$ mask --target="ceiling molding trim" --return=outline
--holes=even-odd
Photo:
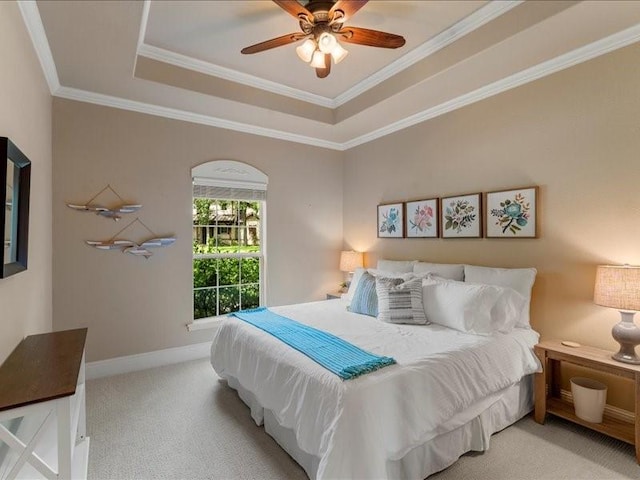
[[[340,151],[344,149],[342,144],[321,139],[248,124],[172,108],[160,106],[84,90],[62,86],[55,92],[55,96],[62,98],[105,106],[194,123],[277,139]]]
[[[50,47],[38,8],[35,0],[22,0],[17,2],[25,25],[30,37],[38,58],[50,91],[52,95],[60,88],[60,83],[52,53]]]
[[[634,26],[539,64],[443,103],[348,141],[342,144],[344,151],[428,120],[525,84],[616,50],[640,41],[640,24]]]
[[[297,89],[275,82],[200,60],[158,47],[142,43],[138,48],[137,54],[155,60],[220,78],[288,97],[324,107],[335,108],[335,103],[332,99]]]
[[[150,11],[151,4],[151,0],[144,0],[143,4],[143,8],[137,46],[138,51],[143,44],[144,44],[144,40],[146,33]]]
[[[382,82],[392,77],[407,68],[442,49],[482,26],[521,4],[525,0],[509,0],[507,1],[493,1],[479,9],[398,59],[347,90],[334,99],[335,107],[341,106]]]

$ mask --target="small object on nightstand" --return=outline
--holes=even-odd
[[[562,345],[569,346],[567,347],[577,348],[581,346],[581,344],[577,342],[571,341],[561,341]]]
[[[341,298],[343,293],[338,291],[336,292],[331,292],[326,294],[326,299],[328,300],[335,299],[339,299]]]

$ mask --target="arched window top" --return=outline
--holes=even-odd
[[[207,198],[220,198],[244,200],[266,200],[266,195],[268,178],[266,174],[248,164],[229,160],[217,160],[198,165],[192,169],[193,191],[194,197]]]

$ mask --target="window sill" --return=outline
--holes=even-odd
[[[194,331],[209,329],[213,329],[217,328],[224,318],[226,318],[226,314],[221,316],[219,316],[204,318],[192,321],[193,322],[186,325],[187,330],[191,332]]]

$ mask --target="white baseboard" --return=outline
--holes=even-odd
[[[146,369],[203,358],[207,358],[210,354],[211,342],[202,343],[171,348],[134,355],[113,358],[104,360],[86,363],[86,377],[88,380]]]

